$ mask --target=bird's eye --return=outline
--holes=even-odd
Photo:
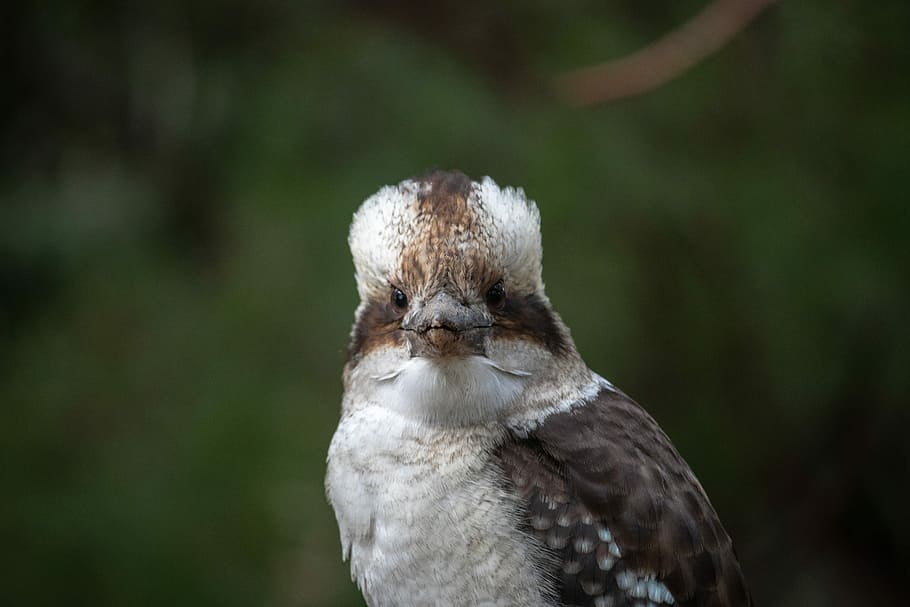
[[[505,291],[502,279],[493,285],[486,293],[486,302],[491,307],[499,307],[505,302]]]
[[[393,287],[391,297],[391,302],[393,306],[401,310],[407,308],[408,304],[408,299],[404,292],[400,289],[396,287]]]

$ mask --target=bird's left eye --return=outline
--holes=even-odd
[[[486,299],[487,304],[491,307],[499,307],[504,303],[505,297],[505,291],[502,279],[493,285],[487,292]]]

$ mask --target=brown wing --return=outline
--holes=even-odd
[[[499,449],[500,463],[517,492],[524,498],[527,528],[555,554],[547,574],[556,580],[557,591],[564,605],[624,605],[747,606],[752,604],[730,539],[696,478],[655,421],[638,405],[622,394],[605,389],[595,400],[563,413],[552,415],[526,437],[514,436]]]

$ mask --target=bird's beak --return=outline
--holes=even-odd
[[[413,333],[412,352],[414,356],[434,356],[482,354],[482,331],[474,330],[492,327],[492,319],[486,311],[474,308],[459,301],[445,290],[441,290],[405,317],[402,328]]]
[[[440,291],[421,306],[412,312],[405,320],[402,328],[423,333],[433,329],[443,329],[454,332],[462,332],[471,329],[487,327],[491,326],[491,320],[487,314],[462,303],[445,291]]]

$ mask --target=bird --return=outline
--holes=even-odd
[[[488,176],[476,182],[459,171],[435,171],[381,188],[355,212],[348,237],[359,298],[344,370],[341,415],[327,455],[326,494],[337,520],[344,558],[368,606],[377,607],[401,605],[590,606],[599,607],[744,606],[753,605],[734,547],[699,481],[659,425],[640,405],[587,366],[544,291],[539,209],[521,188],[501,187]]]

